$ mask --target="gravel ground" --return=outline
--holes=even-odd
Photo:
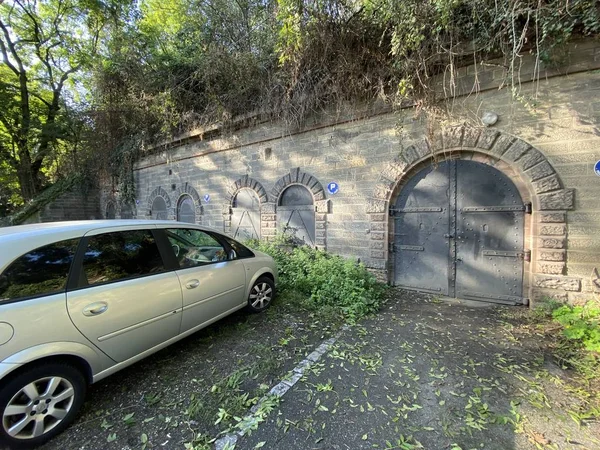
[[[362,448],[399,449],[600,449],[598,416],[599,393],[553,363],[544,334],[533,325],[529,309],[496,306],[483,303],[448,301],[406,291],[394,290],[380,313],[344,331],[334,345],[281,400],[270,403],[258,429],[238,440],[235,449],[358,449]],[[84,409],[76,423],[42,448],[46,450],[87,449],[211,449],[215,438],[234,428],[264,394],[288,374],[291,369],[325,339],[338,332],[329,319],[299,309],[292,298],[279,299],[267,313],[259,315],[236,314],[91,387]]]

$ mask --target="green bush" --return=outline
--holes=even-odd
[[[552,313],[552,317],[564,327],[563,333],[566,338],[580,344],[588,351],[600,353],[600,305],[596,302],[590,302],[583,306],[572,306],[564,305],[556,309]]]
[[[282,234],[275,239],[269,242],[255,240],[246,243],[251,247],[271,255],[276,261],[279,272],[279,289],[304,293],[308,298],[307,306],[317,309],[337,310],[346,320],[352,322],[378,310],[385,287],[383,283],[378,282],[363,264],[305,246],[295,248]]]

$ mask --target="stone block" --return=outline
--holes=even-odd
[[[382,241],[371,241],[370,246],[371,249],[376,250],[383,250],[384,248],[384,242]]]
[[[370,220],[373,221],[386,221],[387,219],[387,215],[385,214],[370,214]]]
[[[325,221],[327,218],[326,214],[322,213],[319,213],[315,214],[315,220],[318,221]]]
[[[543,211],[548,210],[570,210],[574,208],[574,189],[563,189],[558,191],[553,192],[539,195],[539,209]]]
[[[534,274],[534,286],[539,288],[550,289],[554,289],[568,291],[579,291],[581,287],[581,280],[578,278],[552,275]]]
[[[316,222],[315,225],[315,229],[320,230],[325,229],[325,222]]]
[[[555,173],[554,170],[546,160],[538,164],[529,169],[525,172],[532,182],[549,176]]]
[[[475,148],[482,129],[471,127],[464,128],[462,146],[468,148]]]
[[[586,292],[568,292],[568,304],[575,306],[583,306],[587,304],[591,300],[595,298],[594,294]]]
[[[386,185],[377,184],[373,192],[373,197],[377,199],[386,200],[388,199],[391,193],[391,189],[388,189]]]
[[[371,250],[370,254],[372,259],[384,259],[385,257],[385,252],[381,250]]]
[[[420,158],[418,153],[414,146],[409,146],[409,147],[402,150],[401,155],[403,159],[407,164],[407,165],[411,165],[416,162]]]
[[[462,144],[462,139],[464,128],[465,127],[460,126],[456,127],[448,127],[443,130],[443,136],[444,148],[447,149],[459,148]]]
[[[313,195],[315,202],[326,199],[325,198],[325,194],[323,190],[322,189],[314,193],[313,194]]]
[[[544,224],[540,226],[539,231],[540,229],[539,234],[542,235],[555,236],[559,235],[559,236],[567,234],[566,233],[566,225],[564,224],[558,224],[550,225]]]
[[[536,272],[543,274],[563,275],[565,268],[565,262],[537,262],[537,268]]]
[[[538,259],[541,261],[565,261],[566,257],[566,253],[563,251],[545,251],[543,250],[539,252]]]
[[[372,232],[371,235],[371,240],[376,241],[383,241],[385,237],[385,233],[381,232]]]
[[[331,208],[331,200],[327,199],[325,200],[320,200],[315,202],[315,208],[316,212],[328,214],[330,212]]]
[[[269,203],[265,203],[261,204],[261,214],[275,214],[276,212],[276,205],[275,203],[267,202]]]
[[[558,238],[542,237],[538,239],[538,245],[540,248],[555,249],[565,249],[566,240],[563,238]]]
[[[544,223],[562,223],[566,222],[566,213],[562,212],[554,212],[550,213],[548,212],[544,212],[539,214],[539,222]]]
[[[420,159],[432,153],[428,143],[426,139],[422,139],[413,145]]]
[[[528,148],[530,149],[518,160],[518,165],[523,170],[527,170],[532,167],[538,164],[546,159],[544,155],[536,149],[532,148]]]
[[[495,141],[492,148],[489,151],[498,156],[502,156],[508,149],[512,144],[515,139],[511,136],[505,134],[501,134]]]
[[[538,194],[557,190],[561,188],[560,182],[556,174],[549,177],[536,181],[532,183],[534,191]]]
[[[533,289],[532,292],[532,299],[533,303],[538,303],[547,301],[552,300],[561,302],[565,303],[568,299],[568,294],[566,292],[555,290]]]
[[[489,151],[492,147],[500,134],[498,131],[491,129],[483,129],[477,142],[477,147],[484,150]]]
[[[370,227],[371,231],[385,231],[385,222],[372,222]]]
[[[367,213],[386,213],[387,203],[386,201],[377,199],[369,199],[367,203],[366,210]]]
[[[532,147],[524,141],[520,139],[515,139],[506,152],[503,155],[503,159],[510,161],[516,161],[528,151]]]

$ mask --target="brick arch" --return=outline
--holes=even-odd
[[[159,196],[163,198],[166,204],[167,210],[169,215],[168,218],[170,219],[174,219],[173,214],[172,203],[169,195],[163,188],[159,186],[152,191],[147,198],[146,202],[147,206],[147,209],[145,213],[146,217],[150,218],[151,216],[152,205],[155,198]]]
[[[330,213],[331,205],[330,200],[326,198],[324,187],[317,178],[303,171],[299,168],[294,168],[287,174],[281,177],[274,185],[270,193],[270,202],[261,206],[261,217],[267,217],[272,220],[267,221],[263,220],[262,224],[263,236],[274,236],[276,228],[276,215],[278,201],[280,196],[287,187],[297,184],[305,186],[312,194],[316,211],[315,218],[316,234],[315,232],[316,247],[322,249],[326,249],[326,230],[327,214]]]
[[[241,189],[246,188],[253,190],[257,195],[261,204],[269,201],[267,192],[260,182],[252,178],[245,174],[244,176],[235,181],[228,189],[229,205],[233,205],[233,202],[237,194]]]
[[[232,219],[233,211],[232,209],[234,200],[239,191],[243,189],[249,189],[255,192],[259,200],[261,206],[260,219],[262,223],[273,220],[271,214],[263,213],[262,205],[266,204],[269,200],[268,195],[266,190],[260,182],[246,175],[244,175],[233,183],[232,183],[227,192],[227,195],[229,199],[228,203],[224,205],[222,210],[224,225],[224,229],[226,233],[231,234],[232,230]],[[262,236],[262,224],[261,227],[261,234]]]
[[[494,129],[459,126],[446,128],[434,134],[432,138],[424,138],[405,148],[387,166],[380,176],[367,206],[367,212],[370,216],[370,230],[371,264],[374,268],[386,271],[389,280],[389,243],[393,237],[389,236],[388,212],[390,204],[398,194],[403,184],[419,169],[432,162],[453,158],[468,158],[489,164],[506,174],[514,181],[524,200],[531,200],[533,207],[533,213],[525,236],[526,248],[531,250],[531,260],[528,273],[524,273],[524,296],[528,291],[530,298],[535,299],[545,295],[563,299],[568,292],[581,290],[581,282],[579,278],[565,276],[567,252],[566,227],[567,211],[574,209],[574,190],[564,188],[559,176],[547,158],[538,150],[520,138]]]
[[[177,209],[182,196],[189,195],[193,199],[195,206],[195,223],[202,224],[202,216],[204,212],[201,200],[201,198],[195,188],[191,186],[186,182],[181,185],[176,189],[174,197],[176,200],[173,206],[173,215],[174,219],[177,219]]]

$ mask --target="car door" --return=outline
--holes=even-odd
[[[119,362],[129,359],[174,337],[179,333],[181,322],[182,300],[181,287],[176,273],[167,270],[155,238],[155,229],[119,229],[107,232],[106,230],[90,232],[83,238],[75,261],[73,274],[77,281],[77,288],[67,293],[68,310],[72,321],[82,334],[111,358]]]
[[[178,270],[176,272],[181,284],[183,295],[182,333],[200,326],[223,316],[238,308],[245,303],[246,270],[242,261],[230,257],[228,250],[216,234],[209,233],[198,229],[179,227],[164,229],[167,238],[176,257]]]

